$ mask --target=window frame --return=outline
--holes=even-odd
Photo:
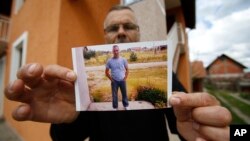
[[[11,60],[10,77],[10,81],[12,81],[16,79],[16,73],[20,67],[26,63],[27,44],[28,42],[28,33],[26,30],[17,40],[13,42],[11,52]]]

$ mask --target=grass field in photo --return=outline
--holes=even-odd
[[[137,89],[140,87],[156,88],[164,92],[166,99],[167,97],[167,66],[161,66],[159,67],[148,68],[140,69],[129,69],[129,74],[127,80],[127,94],[130,101],[136,99],[137,97]],[[88,81],[91,98],[94,102],[111,102],[112,100],[111,87],[111,83],[109,79],[105,76],[105,74],[104,70],[102,71],[91,71],[87,72],[88,77]],[[121,96],[120,91],[118,92],[119,100],[121,100]]]

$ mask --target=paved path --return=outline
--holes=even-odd
[[[139,69],[145,68],[156,67],[163,66],[167,66],[167,62],[165,61],[163,62],[156,62],[144,63],[140,63],[128,64],[128,68],[131,69],[136,69],[141,68]],[[85,67],[86,71],[94,71],[103,70],[103,71],[105,70],[105,66],[103,65],[101,66]]]
[[[113,110],[112,103],[113,102],[94,102],[96,103],[91,103],[88,109],[90,111],[111,111]],[[144,101],[129,101],[129,106],[130,110],[134,110],[149,109],[155,109],[155,108],[151,103]],[[118,110],[125,110],[122,104],[123,103],[119,101],[118,104]]]
[[[244,98],[240,97],[241,96],[237,93],[231,93],[230,97],[231,96],[232,96],[237,99],[244,103],[249,105],[250,107],[250,100],[242,99]]]

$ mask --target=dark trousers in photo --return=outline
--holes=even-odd
[[[114,80],[111,82],[112,92],[112,101],[113,99],[112,104],[113,108],[118,108],[118,89],[120,88],[122,96],[122,102],[124,107],[128,107],[129,103],[128,102],[127,94],[126,85],[126,81],[118,81]]]

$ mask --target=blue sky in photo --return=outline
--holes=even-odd
[[[189,40],[190,55],[191,61],[198,60],[202,60],[205,67],[209,65],[214,59],[222,54],[225,54],[241,63],[250,69],[250,0],[196,0],[196,28],[192,30],[187,29]]]

